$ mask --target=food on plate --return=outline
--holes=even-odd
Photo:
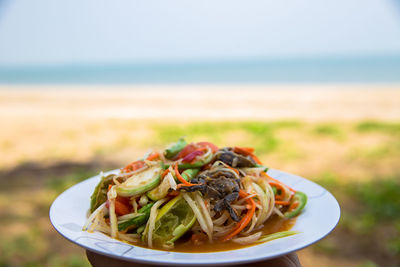
[[[141,246],[152,248],[191,252],[201,252],[233,249],[295,234],[290,228],[307,203],[307,195],[295,190],[267,174],[267,169],[257,157],[253,148],[236,146],[220,148],[209,142],[188,143],[182,138],[162,151],[152,151],[141,159],[133,162],[119,170],[117,174],[102,175],[101,179],[91,197],[89,216],[83,228],[85,230],[102,232],[114,238]]]

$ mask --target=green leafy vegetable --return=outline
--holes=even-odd
[[[115,176],[114,174],[110,174],[110,175],[102,177],[100,182],[99,183],[96,187],[91,197],[91,201],[90,210],[91,214],[93,212],[102,204],[107,200],[107,192],[108,186],[112,183],[113,179]]]

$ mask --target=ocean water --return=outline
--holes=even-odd
[[[78,64],[51,66],[24,66],[14,67],[0,66],[0,84],[7,84],[133,84],[186,84],[235,83],[366,83],[400,83],[400,56],[386,56],[384,57],[335,58],[299,59],[253,60],[238,60],[168,63],[151,63],[141,64],[137,63],[127,64]]]

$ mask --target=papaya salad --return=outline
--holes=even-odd
[[[300,214],[307,202],[307,196],[267,174],[268,168],[264,166],[254,153],[254,149],[247,147],[228,147],[220,148],[209,142],[188,143],[182,138],[161,151],[151,151],[144,157],[127,165],[116,173],[102,176],[91,197],[89,216],[82,230],[101,232],[119,240],[150,248],[170,250],[181,244],[197,246],[204,245],[211,247],[218,244],[229,249],[229,244],[244,245],[251,245],[291,235],[296,233],[287,229],[275,228],[270,232],[262,230],[272,221],[277,220],[284,222],[290,220]]]

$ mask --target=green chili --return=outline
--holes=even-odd
[[[287,210],[284,214],[284,216],[287,218],[291,218],[296,216],[302,211],[305,206],[307,202],[307,196],[305,193],[297,191],[293,197],[289,206],[288,212]]]

